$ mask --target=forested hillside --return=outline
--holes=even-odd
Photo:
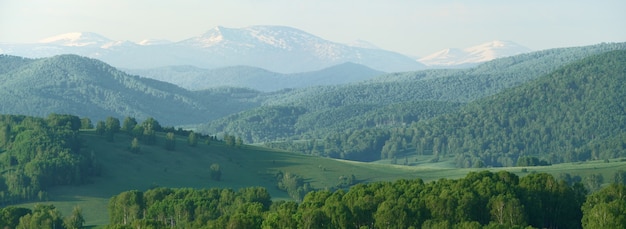
[[[407,128],[377,129],[349,131],[337,133],[330,133],[322,140],[303,142],[285,142],[270,145],[319,155],[360,160],[375,160],[379,158],[392,158],[405,153],[430,154],[441,156],[455,155],[458,167],[513,166],[517,164],[519,158],[530,157],[538,157],[550,163],[568,162],[593,159],[603,159],[623,156],[626,152],[626,114],[624,101],[626,90],[623,85],[626,80],[626,51],[614,51],[587,58],[566,66],[529,83],[477,101],[467,105],[457,112],[446,114],[436,118],[415,123]]]
[[[626,43],[613,43],[582,47],[553,49],[494,60],[470,69],[443,69],[389,74],[364,82],[339,86],[314,87],[295,90],[287,90],[263,95],[264,106],[210,122],[197,128],[210,134],[222,132],[242,136],[246,142],[268,142],[287,139],[321,139],[334,135],[348,135],[334,141],[343,142],[351,136],[357,137],[363,128],[390,128],[403,127],[415,122],[453,111],[466,103],[495,94],[507,88],[511,88],[546,75],[563,66],[586,57],[612,50],[626,50]],[[353,145],[338,146],[339,151],[352,150],[361,146]],[[375,151],[380,148],[371,144],[369,148]],[[289,149],[303,151],[301,146]],[[320,151],[309,148],[304,152]],[[338,152],[333,154],[346,154]]]
[[[404,136],[416,139],[418,154],[429,150],[435,154],[452,154],[457,156],[459,166],[479,166],[470,162],[479,161],[488,166],[511,166],[517,164],[517,158],[537,156],[554,163],[613,158],[626,155],[626,104],[622,98],[626,98],[626,51],[615,51],[588,58],[582,61],[569,65],[530,83],[468,105],[461,111],[414,125],[415,134]]]
[[[383,75],[361,83],[331,87],[317,87],[300,90],[295,90],[269,98],[265,105],[295,105],[317,110],[347,105],[362,104],[386,104],[419,100],[432,100],[460,102],[467,102],[500,92],[504,89],[525,83],[549,73],[565,65],[587,57],[613,50],[626,50],[626,43],[611,43],[580,47],[552,49],[513,56],[494,60],[469,69],[442,69],[400,73],[394,73]]]
[[[0,55],[0,102],[0,113],[32,115],[43,117],[50,113],[69,113],[94,119],[103,119],[108,116],[115,116],[119,118],[130,116],[141,118],[154,117],[169,125],[205,122],[241,110],[257,105],[253,102],[248,102],[244,99],[220,96],[219,91],[215,97],[210,91],[198,92],[191,92],[171,84],[149,79],[128,75],[100,61],[74,55],[62,55],[49,58],[37,59],[26,59],[12,56]]]
[[[342,132],[377,127],[401,126],[409,123],[427,119],[456,110],[462,104],[436,101],[416,101],[385,105],[368,104],[343,106],[329,110],[318,111],[296,106],[264,106],[232,115],[218,120],[207,126],[199,126],[199,130],[210,133],[226,132],[239,136],[246,142],[266,142],[289,139],[296,139],[300,136],[308,138],[317,138],[326,136],[330,133]],[[395,110],[393,114],[389,114],[388,110]]]

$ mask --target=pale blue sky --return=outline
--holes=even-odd
[[[347,43],[359,39],[368,41],[382,48],[416,56],[423,56],[444,48],[455,47],[462,48],[494,40],[509,40],[535,50],[557,47],[588,45],[604,42],[626,42],[626,0],[602,0],[506,1],[486,0],[464,1],[374,0],[230,0],[226,1],[192,0],[163,1],[153,0],[0,0],[0,42],[35,42],[41,39],[62,33],[83,31],[98,33],[114,40],[128,40],[137,42],[147,38],[164,39],[176,41],[199,35],[216,26],[235,27],[244,27],[252,25],[282,25],[294,27],[332,41]]]

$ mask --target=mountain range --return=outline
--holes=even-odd
[[[138,43],[126,41],[114,41],[94,33],[68,33],[44,39],[34,44],[0,44],[1,53],[34,58],[51,56],[61,54],[75,54],[99,59],[116,67],[127,68],[152,68],[176,65],[191,65],[203,68],[216,68],[243,65],[262,68],[275,72],[289,73],[313,71],[348,62],[360,64],[382,71],[407,71],[423,69],[423,65],[411,58],[401,54],[380,49],[365,48],[332,42],[294,28],[281,26],[253,26],[239,29],[222,27],[216,27],[201,35],[176,42],[146,40]]]
[[[291,73],[310,72],[349,62],[366,66],[379,71],[392,72],[414,71],[428,68],[423,63],[436,67],[448,67],[482,62],[496,58],[527,52],[529,50],[512,42],[495,41],[465,49],[448,49],[417,60],[399,53],[385,50],[365,41],[360,41],[350,44],[343,44],[327,40],[298,29],[284,26],[253,26],[242,28],[227,28],[218,26],[200,35],[175,42],[163,40],[146,39],[136,43],[128,41],[114,41],[96,33],[84,32],[76,32],[59,35],[43,39],[36,43],[26,44],[0,43],[0,53],[31,58],[49,57],[62,54],[75,54],[101,60],[118,68],[137,69],[159,68],[170,66],[186,65],[210,69],[237,66],[247,66],[260,68],[279,73]]]
[[[301,88],[315,86],[344,84],[366,80],[385,73],[378,71],[359,64],[347,62],[345,63],[333,66],[316,71],[286,74],[269,71],[261,68],[246,66],[235,66],[212,69],[205,69],[192,66],[170,66],[158,68],[146,69],[124,69],[128,73],[171,83],[190,90],[200,90],[221,87],[243,87],[265,92],[276,91],[289,88]]]

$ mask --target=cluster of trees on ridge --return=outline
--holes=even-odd
[[[427,183],[420,179],[389,182],[379,182],[355,185],[348,190],[329,191],[325,190],[309,192],[301,202],[285,201],[272,201],[270,195],[264,188],[252,187],[234,191],[230,189],[186,189],[158,188],[145,191],[126,191],[109,199],[110,228],[301,228],[591,228],[621,228],[626,226],[626,185],[614,183],[590,195],[579,182],[571,185],[548,174],[530,174],[521,178],[509,172],[502,171],[496,173],[484,171],[470,173],[464,178],[456,180],[442,179]]]

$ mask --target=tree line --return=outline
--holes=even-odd
[[[46,118],[40,118],[16,115],[0,115],[0,168],[2,172],[0,176],[0,204],[9,204],[24,200],[47,200],[46,188],[58,185],[81,184],[88,181],[90,177],[99,175],[101,166],[97,162],[95,155],[84,146],[80,137],[79,130],[81,126],[81,119],[71,115],[51,114]]]
[[[346,190],[341,189],[334,191],[323,190],[308,192],[301,202],[289,201],[272,201],[265,188],[251,187],[238,190],[222,189],[155,188],[144,192],[135,190],[121,193],[109,201],[110,223],[109,228],[326,228],[623,228],[626,224],[626,185],[614,183],[587,196],[587,190],[579,183],[569,184],[548,174],[540,173],[530,174],[521,178],[509,172],[504,171],[496,172],[483,171],[470,173],[462,179],[443,179],[426,183],[420,179],[358,184]]]

